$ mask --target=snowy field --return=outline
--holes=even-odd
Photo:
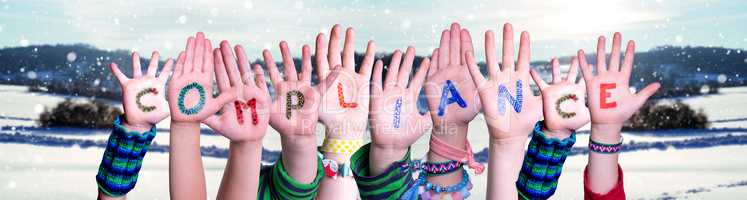
[[[621,164],[625,172],[625,185],[629,199],[656,199],[668,196],[691,199],[730,199],[747,196],[747,186],[723,187],[718,186],[747,180],[747,146],[720,146],[711,148],[678,150],[671,149],[663,151],[655,150],[626,153],[621,156]],[[77,147],[69,148],[47,147],[22,144],[0,144],[0,199],[94,199],[96,194],[95,175],[103,150],[99,148],[82,149]],[[743,103],[747,96],[747,87],[721,89],[721,94],[681,99],[696,109],[701,109],[708,114],[712,128],[747,128],[747,106]],[[35,126],[34,120],[45,106],[50,107],[67,97],[36,93],[27,93],[25,87],[11,86],[0,86],[0,106],[0,126]],[[130,199],[168,199],[168,153],[150,153],[146,157],[136,189],[130,193]],[[573,156],[568,158],[554,199],[582,199],[582,172],[587,160],[587,156]],[[215,197],[226,159],[203,158],[207,179],[209,198]],[[484,121],[479,115],[470,125],[470,139],[475,152],[487,147],[488,136]],[[85,134],[50,131],[19,131],[25,134],[41,134],[67,138],[106,140],[109,132],[103,130]],[[701,136],[691,135],[671,136],[663,137],[624,133],[625,141],[677,141]],[[486,174],[473,177],[473,199],[484,199]],[[201,146],[228,147],[228,140],[218,135],[202,135]],[[266,149],[280,150],[280,138],[276,131],[271,130],[264,139]],[[427,136],[423,136],[413,147],[415,158],[424,155],[427,150]],[[168,132],[160,132],[156,138],[157,144],[168,144],[169,136]],[[584,146],[588,140],[588,134],[579,134],[576,146]],[[159,124],[158,128],[168,128],[168,119]],[[319,126],[318,143],[322,141],[323,135]]]

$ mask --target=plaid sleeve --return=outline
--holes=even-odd
[[[351,169],[356,180],[361,198],[364,199],[397,199],[401,196],[415,183],[412,174],[412,170],[409,170],[410,154],[409,148],[406,155],[400,160],[393,163],[384,173],[374,176],[370,174],[369,167],[369,161],[370,143],[363,146],[352,155],[351,160]]]
[[[121,196],[126,194],[134,188],[138,178],[138,174],[141,168],[143,159],[150,145],[156,134],[156,130],[155,126],[148,131],[141,133],[127,130],[122,124],[121,116],[114,120],[112,133],[108,139],[107,145],[102,158],[96,178],[99,190],[109,196],[116,197]]]
[[[542,120],[536,124],[532,138],[527,149],[522,167],[516,185],[520,196],[524,199],[547,199],[553,195],[557,187],[558,180],[561,174],[562,168],[566,158],[576,140],[575,132],[568,138],[561,140],[554,138],[548,138],[542,131]]]
[[[306,199],[313,199],[316,197],[320,182],[324,174],[322,163],[321,159],[317,159],[316,176],[314,180],[310,183],[302,183],[297,181],[287,173],[282,161],[282,154],[275,164],[263,167],[260,172],[260,181],[257,199],[266,200],[287,200],[291,199],[295,200]]]

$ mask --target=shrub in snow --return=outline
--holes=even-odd
[[[102,102],[95,100],[94,101],[78,102],[72,101],[68,99],[58,104],[55,108],[47,109],[39,115],[39,126],[46,127],[78,127],[101,128],[107,128],[111,127],[114,119],[123,113],[119,108],[110,106]]]
[[[709,124],[707,115],[700,110],[696,111],[688,105],[678,100],[677,101],[661,103],[654,101],[648,102],[637,111],[625,125],[623,129],[626,130],[649,130],[672,129],[702,129],[707,128]]]

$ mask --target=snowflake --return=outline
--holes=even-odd
[[[181,15],[178,19],[178,23],[182,24],[186,24],[187,20],[187,17],[185,15]]]
[[[66,57],[68,62],[73,62],[77,59],[77,55],[76,53],[71,51],[72,52],[67,53]]]

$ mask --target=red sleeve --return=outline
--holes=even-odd
[[[620,166],[618,164],[618,169],[619,179],[614,187],[610,191],[605,194],[593,193],[589,186],[588,172],[587,174],[588,166],[584,171],[584,199],[587,200],[624,200],[625,196],[623,180],[623,172]]]

